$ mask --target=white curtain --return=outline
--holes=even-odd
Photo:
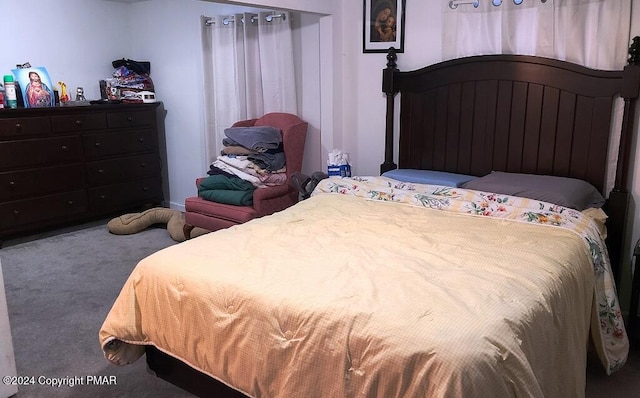
[[[203,54],[207,158],[209,162],[213,161],[220,151],[225,128],[240,120],[256,118],[270,112],[285,112],[297,114],[297,104],[290,14],[286,12],[265,12],[257,14],[240,14],[210,17],[201,16]]]
[[[460,4],[454,10],[449,5],[458,1],[443,0],[443,58],[448,59],[470,55],[508,53],[544,56],[564,60],[598,69],[621,69],[626,63],[628,45],[630,41],[631,0],[523,0],[521,5],[514,4],[513,0],[502,0],[501,6],[494,6],[492,0],[478,0],[478,8],[470,4]]]

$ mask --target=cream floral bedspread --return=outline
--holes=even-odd
[[[628,341],[605,243],[598,227],[594,221],[581,212],[553,204],[524,198],[450,187],[405,183],[383,177],[354,177],[352,178],[332,178],[325,181],[316,192],[345,194],[375,200],[396,202],[442,210],[472,214],[561,227],[572,231],[581,236],[591,255],[595,280],[594,289],[594,305],[592,315],[592,336],[599,356],[608,374],[614,372],[626,362],[628,351]]]
[[[142,260],[131,273],[100,330],[99,339],[107,360],[123,366],[139,359],[148,343],[252,397],[417,397],[444,398],[464,396],[493,397],[584,397],[586,378],[586,348],[590,331],[608,373],[623,365],[628,346],[604,247],[595,223],[581,213],[540,202],[436,186],[401,184],[385,178],[331,178],[321,182],[312,197],[282,212],[168,247]]]

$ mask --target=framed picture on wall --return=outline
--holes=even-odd
[[[28,67],[26,68],[13,69],[12,72],[19,85],[25,107],[46,107],[55,106],[55,101],[52,83],[47,70],[43,67]]]
[[[394,47],[397,52],[403,52],[404,42],[404,19],[405,0],[364,0],[363,37],[363,53],[384,53],[388,51],[389,47]]]

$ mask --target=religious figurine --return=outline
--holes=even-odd
[[[58,84],[60,87],[60,93],[59,98],[61,103],[64,103],[69,101],[70,99],[66,89],[66,85],[64,82],[60,81],[59,80]]]

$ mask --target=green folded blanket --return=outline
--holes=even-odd
[[[249,206],[253,204],[253,191],[257,188],[248,181],[233,177],[229,177],[222,175],[212,175],[202,180],[198,188],[198,195],[203,199],[215,202],[234,205]]]

